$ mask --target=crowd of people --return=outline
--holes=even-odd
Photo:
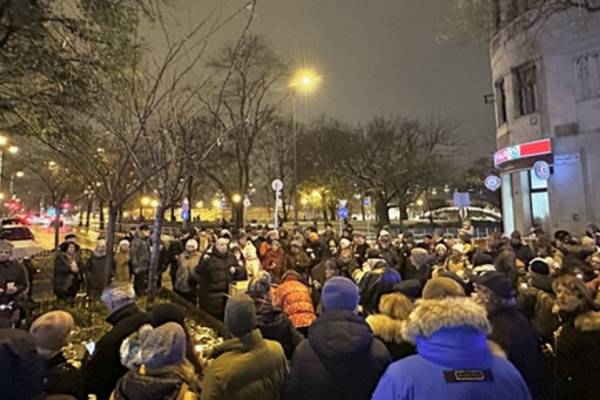
[[[72,316],[63,311],[52,311],[37,318],[27,331],[15,329],[0,330],[0,398],[33,399],[59,395],[82,400],[92,393],[98,399],[409,399],[600,399],[596,376],[600,370],[600,229],[591,225],[582,238],[560,230],[550,236],[537,227],[525,238],[519,233],[474,240],[467,226],[455,237],[434,234],[417,240],[411,233],[393,235],[384,226],[373,243],[347,226],[339,236],[329,224],[320,232],[316,226],[272,229],[254,224],[236,232],[189,229],[161,246],[160,272],[170,277],[173,289],[190,305],[196,306],[224,323],[228,336],[222,344],[209,352],[191,341],[182,310],[172,303],[159,304],[147,313],[137,308],[135,298],[144,295],[148,284],[150,260],[150,228],[144,224],[119,243],[114,262],[106,262],[106,243],[100,240],[91,257],[83,264],[75,237],[68,237],[56,253],[53,289],[59,299],[67,302],[82,288],[105,304],[112,329],[99,341],[80,369],[68,365],[61,352],[74,325]],[[10,261],[10,248],[0,241],[0,296],[4,304],[23,290],[27,280]],[[245,292],[237,293],[242,282]]]

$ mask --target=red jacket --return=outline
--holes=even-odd
[[[316,319],[316,314],[312,303],[310,289],[300,281],[294,278],[285,280],[275,291],[273,301],[274,305],[281,308],[289,317],[295,328],[309,327]]]

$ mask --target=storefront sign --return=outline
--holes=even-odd
[[[493,192],[497,191],[501,186],[501,180],[498,176],[494,175],[490,175],[485,178],[484,184],[487,189]]]
[[[494,165],[497,167],[507,162],[516,160],[526,158],[550,154],[552,153],[552,147],[550,138],[542,140],[526,143],[508,147],[497,151],[494,155]]]
[[[580,159],[580,155],[577,153],[573,154],[555,154],[554,157],[554,165],[562,165],[575,163],[579,163]]]
[[[535,174],[539,179],[543,180],[547,180],[550,178],[551,172],[550,166],[547,162],[543,161],[539,161],[534,164],[533,169]]]

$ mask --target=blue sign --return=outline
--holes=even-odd
[[[338,216],[340,219],[344,219],[348,218],[349,214],[349,211],[347,207],[339,207],[337,211]]]
[[[363,205],[366,207],[370,207],[371,203],[371,198],[369,197],[365,197],[363,200]]]
[[[543,161],[538,161],[533,165],[534,172],[537,177],[542,180],[547,180],[550,178],[551,172],[550,166],[547,162]]]
[[[495,191],[499,189],[500,188],[502,183],[500,178],[498,176],[494,175],[489,175],[491,176],[486,177],[484,183],[485,187],[489,190],[491,191]]]
[[[190,217],[190,213],[189,210],[183,210],[181,214],[181,216],[184,221],[188,221]]]
[[[469,208],[470,206],[470,196],[468,192],[455,192],[453,196],[453,199],[454,207],[461,208]]]

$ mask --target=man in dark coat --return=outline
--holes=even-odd
[[[82,373],[88,393],[95,394],[99,400],[108,400],[118,381],[128,370],[120,364],[120,347],[124,339],[136,331],[144,324],[149,322],[148,316],[139,310],[135,303],[135,293],[131,284],[125,283],[113,282],[104,289],[101,299],[109,311],[107,322],[112,325],[112,329],[100,339],[90,359],[82,368]]]
[[[228,248],[228,241],[224,238],[219,238],[214,245],[203,258],[195,270],[195,278],[198,283],[198,295],[200,308],[220,320],[223,320],[228,291],[228,286],[231,281],[231,276],[235,274],[237,270],[238,261]]]
[[[511,235],[511,240],[510,244],[514,251],[517,259],[521,261],[525,266],[529,266],[530,262],[535,258],[533,251],[529,246],[523,243],[521,233],[518,231],[514,231]]]
[[[107,286],[113,276],[114,266],[114,260],[111,260],[107,266],[107,247],[105,239],[99,239],[93,252],[86,262],[82,270],[85,277],[86,285],[86,289],[88,296],[98,299],[102,293],[103,289]]]
[[[16,329],[0,329],[0,399],[20,400],[45,399],[42,380],[43,369],[41,359],[37,353],[33,339],[30,334],[22,330]]]
[[[142,295],[146,293],[148,286],[148,275],[150,264],[151,251],[149,235],[150,237],[150,227],[145,224],[141,224],[136,235],[131,242],[130,251],[130,263],[134,276],[134,284],[136,295]]]
[[[494,261],[494,264],[496,271],[500,272],[507,276],[510,280],[512,284],[516,287],[518,276],[518,271],[516,266],[517,258],[514,250],[505,238],[500,245],[500,250],[498,255]]]
[[[370,399],[379,379],[391,361],[388,351],[383,343],[373,337],[371,330],[364,320],[356,314],[359,298],[358,287],[349,279],[342,277],[333,277],[324,285],[322,298],[324,307],[324,314],[317,319],[310,329],[308,339],[304,340],[297,348],[292,361],[290,371],[286,379],[285,389],[286,399],[295,400],[326,399],[330,400],[343,399]]]
[[[520,372],[529,388],[533,400],[549,399],[549,386],[548,376],[544,368],[538,335],[526,317],[519,312],[516,299],[516,292],[509,278],[500,272],[493,271],[486,273],[475,279],[476,290],[478,302],[486,307],[492,331],[488,338],[499,345],[506,353],[508,359]]]

